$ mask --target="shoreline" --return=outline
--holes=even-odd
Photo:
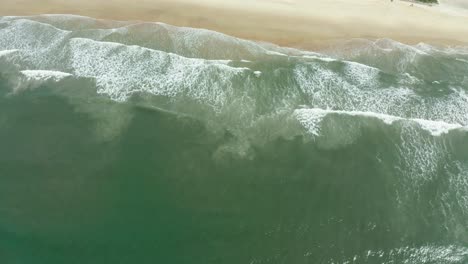
[[[422,42],[434,45],[468,45],[468,16],[454,16],[442,11],[438,6],[428,6],[416,3],[411,7],[409,2],[397,0],[362,0],[358,3],[352,0],[309,1],[305,0],[223,0],[222,6],[219,0],[201,0],[197,2],[193,0],[144,0],[131,4],[126,0],[110,0],[103,3],[96,3],[92,0],[80,0],[78,4],[63,0],[48,0],[38,3],[34,0],[4,0],[0,14],[2,16],[10,15],[14,16],[48,14],[72,14],[104,19],[161,22],[173,25],[207,29],[250,40],[269,42],[282,46],[306,49],[321,49],[342,41],[357,38],[371,39],[388,38],[407,44],[416,44]]]

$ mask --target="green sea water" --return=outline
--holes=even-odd
[[[311,263],[466,264],[468,258],[468,47],[435,47],[424,44],[410,46],[388,39],[372,40],[352,39],[316,53],[239,39],[203,29],[181,28],[159,23],[123,22],[62,15],[45,15],[32,17],[0,17],[0,264],[132,264],[155,263],[212,264]]]

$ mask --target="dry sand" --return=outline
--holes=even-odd
[[[421,42],[436,44],[468,44],[468,15],[455,7],[445,5],[432,7],[396,0],[392,2],[388,0],[109,0],[103,1],[89,0],[2,0],[0,11],[0,15],[25,15],[58,13],[63,14],[75,14],[108,19],[158,21],[174,25],[206,28],[244,38],[271,42],[286,46],[309,48],[323,47],[335,41],[353,38],[390,38],[410,44]]]

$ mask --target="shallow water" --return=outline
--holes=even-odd
[[[48,15],[32,17],[0,17],[0,210],[0,255],[4,263],[375,263],[467,263],[468,256],[468,47],[437,48],[424,44],[410,46],[390,40],[349,40],[319,53],[297,50],[243,40],[207,30],[175,27],[166,24],[107,21],[75,16]]]

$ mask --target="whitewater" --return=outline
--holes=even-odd
[[[175,231],[171,236],[158,229],[149,237],[163,236],[185,239],[184,229],[202,242],[182,246],[182,253],[193,261],[174,255],[159,241],[161,258],[174,263],[466,263],[468,259],[468,48],[463,46],[437,47],[426,44],[408,45],[388,39],[351,39],[319,51],[307,51],[240,39],[209,30],[171,26],[163,23],[103,20],[71,15],[41,15],[37,16],[0,18],[0,80],[2,143],[11,147],[0,152],[0,161],[9,180],[0,180],[4,186],[16,186],[14,175],[19,173],[12,164],[24,159],[34,172],[33,154],[44,157],[44,175],[52,175],[53,167],[63,163],[83,177],[79,183],[94,182],[93,170],[133,171],[144,178],[146,198],[126,189],[145,209],[134,214],[158,210],[179,220],[158,222],[157,213],[148,218]],[[0,223],[0,234],[37,237],[59,242],[62,236],[75,236],[78,244],[88,240],[73,233],[72,229],[60,216],[51,220],[57,228],[44,224],[21,223],[23,214],[13,213],[10,201],[0,202],[0,214],[7,216]],[[160,209],[150,197],[153,192],[162,192],[176,209]],[[19,238],[0,240],[0,245],[17,248],[38,242],[9,242]],[[16,138],[14,133],[37,136],[45,145]],[[64,129],[75,136],[56,139],[54,128]],[[107,189],[107,194],[93,193],[96,197],[113,201],[118,195]],[[84,229],[94,231],[96,218],[87,219]],[[90,160],[72,153],[102,153]],[[24,205],[28,215],[46,208]],[[93,166],[75,167],[63,157]],[[137,231],[138,243],[153,240]],[[193,214],[200,224],[179,219]],[[150,179],[157,179],[160,186],[152,191]],[[79,210],[93,210],[87,199]],[[123,224],[109,229],[109,233],[129,227]],[[133,173],[116,185],[130,184]],[[143,247],[136,256],[153,255]],[[122,223],[139,223],[134,218],[124,219]],[[77,191],[60,178],[66,189]],[[105,238],[96,238],[98,244],[107,244]],[[48,143],[57,152],[46,152]],[[231,249],[241,244],[239,248],[234,257]],[[173,190],[174,194],[165,193],[166,187]],[[40,192],[47,191],[48,187],[40,186]],[[204,226],[205,221],[218,227]],[[118,240],[119,248],[127,242]],[[89,256],[89,263],[97,263]]]

